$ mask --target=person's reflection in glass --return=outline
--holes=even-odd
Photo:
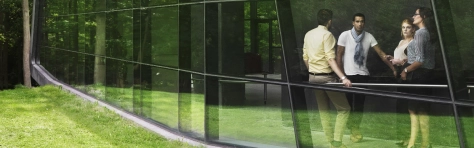
[[[397,70],[397,79],[401,80],[399,76],[402,70],[403,70],[403,66],[407,60],[407,50],[406,50],[408,46],[413,40],[416,28],[414,27],[417,27],[413,24],[413,20],[411,18],[407,18],[402,21],[401,26],[401,35],[402,39],[397,46],[394,51],[393,56],[389,55],[385,57],[390,60]],[[404,147],[408,145],[408,140],[407,134],[405,135],[404,129],[400,128],[403,126],[401,124],[397,124],[397,132],[398,132],[397,136],[401,141],[395,144]],[[401,99],[397,100],[397,113],[400,114],[404,114],[407,110],[406,105],[407,107],[407,101],[404,99]],[[407,92],[406,88],[401,87],[403,88],[398,88],[398,91],[403,92]],[[397,115],[397,117],[401,117],[403,115]]]
[[[327,30],[331,26],[333,14],[331,10],[326,9],[322,9],[317,13],[318,27],[307,32],[304,38],[303,55],[303,59],[309,72],[309,82],[314,83],[322,84],[330,82],[337,82],[337,77],[333,74],[335,73],[342,81],[345,87],[351,87],[351,82],[342,72],[338,67],[335,58],[335,48],[336,41],[332,33]],[[320,114],[322,127],[328,141],[333,148],[343,148],[347,147],[342,143],[343,132],[350,113],[350,107],[343,93],[320,90],[315,90],[315,94]],[[334,130],[330,123],[331,119],[329,109],[329,104],[328,100],[331,100],[337,110],[337,115]]]
[[[437,47],[438,38],[435,26],[433,12],[430,8],[421,7],[418,8],[413,16],[414,21],[413,23],[419,28],[415,33],[414,40],[407,46],[407,61],[404,66],[405,67],[400,74],[401,79],[411,84],[427,84],[432,83],[433,78],[432,71],[435,65],[435,51]],[[408,110],[410,115],[411,125],[410,136],[407,147],[409,148],[414,147],[419,129],[421,132],[421,139],[422,137],[421,146],[422,148],[431,147],[429,140],[429,117],[428,112],[430,109],[430,104],[427,102],[412,100],[408,100]],[[407,93],[412,93],[424,95],[430,95],[432,90],[429,88],[409,88]]]
[[[355,83],[367,83],[369,79],[369,71],[366,66],[367,56],[370,47],[372,47],[383,61],[391,68],[396,77],[396,71],[390,61],[385,58],[386,54],[382,51],[375,38],[368,32],[364,31],[365,23],[365,15],[360,13],[356,13],[353,17],[352,23],[354,27],[350,30],[345,31],[339,36],[337,52],[337,63],[339,67],[347,76],[350,79]],[[365,99],[365,95],[361,94],[347,93],[346,94],[347,99],[352,108],[352,112],[347,124],[348,127],[351,131],[351,141],[356,142],[360,142],[363,138],[359,127],[362,119]]]

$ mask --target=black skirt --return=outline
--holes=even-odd
[[[401,78],[398,79],[399,82],[405,84],[432,84],[433,76],[433,69],[419,68],[415,70],[407,73],[406,80],[401,80]],[[409,100],[408,103],[408,109],[417,112],[429,112],[430,108],[430,104],[429,102],[414,100]],[[403,89],[402,88],[403,92],[422,95],[428,95],[428,96],[432,95],[432,88],[424,88],[411,87],[407,88]],[[400,67],[400,71],[404,70],[407,67],[411,65],[407,63],[404,64],[404,65]]]

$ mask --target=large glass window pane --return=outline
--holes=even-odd
[[[77,82],[78,77],[77,74],[78,69],[77,68],[77,62],[78,64],[77,58],[77,54],[65,50],[57,49],[55,50],[54,51],[54,56],[53,56],[55,63],[54,65],[56,66],[53,72],[53,75],[59,80],[67,84],[75,85]]]
[[[151,29],[151,58],[152,64],[163,65],[165,66],[178,67],[179,31],[178,32],[179,27],[178,22],[178,7],[166,7],[164,8],[155,8],[151,9],[151,19],[147,25],[149,25]]]
[[[106,64],[106,69],[107,71],[106,76],[105,100],[111,103],[128,111],[132,112],[134,107],[133,100],[133,86],[134,78],[133,80],[134,75],[133,70],[135,65],[131,63],[126,62],[117,60],[107,59]]]
[[[301,139],[300,140],[304,146],[321,147],[330,147],[330,141],[339,140],[348,147],[398,147],[396,143],[403,141],[409,141],[410,138],[411,124],[416,125],[417,136],[414,142],[415,147],[425,146],[430,144],[434,147],[459,147],[459,142],[454,118],[452,105],[435,103],[424,101],[407,100],[402,98],[397,99],[371,95],[367,96],[364,102],[357,100],[348,101],[344,92],[327,91],[316,89],[294,87],[294,89],[304,89],[305,93],[304,100],[300,99],[296,99],[295,106],[296,117]],[[365,106],[362,110],[353,104],[361,103]],[[342,135],[342,139],[337,137]]]
[[[452,16],[452,25],[455,27],[450,29],[455,33],[451,34],[457,39],[457,45],[454,45],[454,47],[458,47],[460,57],[460,61],[457,57],[451,57],[457,62],[453,62],[450,66],[458,68],[456,67],[462,66],[462,71],[464,71],[464,78],[462,77],[455,81],[465,82],[468,86],[469,100],[474,100],[474,96],[472,92],[474,91],[474,60],[472,57],[474,56],[474,52],[471,51],[474,49],[474,42],[471,40],[469,40],[470,36],[474,35],[474,28],[465,26],[467,24],[474,23],[474,15],[473,8],[468,7],[474,3],[473,1],[463,0],[453,1],[449,1],[451,11],[448,15]],[[454,37],[448,36],[447,38],[452,38]],[[446,46],[452,46],[451,44]]]
[[[182,69],[197,71],[202,72],[204,71],[204,18],[204,4],[198,5],[185,5],[179,7],[179,68]]]
[[[133,11],[126,10],[128,11],[118,11],[107,13],[106,38],[107,42],[106,43],[106,50],[107,48],[106,55],[109,57],[117,58],[127,60],[133,60],[133,36],[134,32],[133,27]]]
[[[97,38],[96,35],[97,34],[96,29],[98,27],[97,18],[96,16],[105,16],[105,14],[93,15],[95,14],[87,15],[81,14],[83,15],[76,15],[60,17],[45,17],[44,27],[45,26],[42,30],[44,35],[41,39],[39,43],[40,46],[43,46],[59,48],[67,50],[77,50],[80,52],[85,52],[93,54],[95,53],[94,49],[95,49],[96,42],[105,43],[104,38]],[[105,35],[105,30],[100,30],[99,34]],[[105,24],[99,23],[101,27],[105,27]]]
[[[282,38],[289,45],[284,49],[286,54],[291,81],[296,82],[308,83],[309,72],[314,74],[329,73],[314,67],[309,69],[305,65],[303,58],[303,53],[313,54],[308,57],[309,65],[315,66],[317,59],[314,53],[309,53],[317,49],[308,47],[305,53],[303,49],[305,35],[309,31],[318,27],[317,14],[320,9],[328,9],[332,10],[333,14],[331,25],[327,30],[335,37],[335,43],[334,52],[336,56],[340,53],[341,66],[349,77],[353,83],[384,83],[388,85],[401,83],[410,85],[417,84],[427,85],[433,89],[435,85],[442,85],[444,88],[428,90],[424,95],[446,97],[450,95],[438,95],[440,91],[445,94],[449,93],[448,92],[443,59],[440,46],[438,41],[429,42],[430,48],[425,49],[422,67],[414,71],[414,68],[408,71],[408,80],[403,82],[399,81],[395,76],[399,77],[405,67],[395,65],[396,73],[390,68],[391,64],[383,55],[394,55],[394,51],[404,37],[401,36],[402,22],[403,18],[412,18],[418,7],[424,7],[431,8],[431,4],[429,0],[416,1],[378,1],[375,6],[372,2],[364,1],[364,2],[344,0],[345,1],[328,2],[305,0],[301,1],[295,0],[283,0],[276,3],[281,4],[280,23],[287,23],[282,25],[282,31],[292,34]],[[365,53],[363,59],[362,65],[358,66],[354,61],[355,42],[351,36],[350,30],[353,28],[353,18],[356,13],[362,13],[364,16],[364,24],[363,31],[365,31],[362,46]],[[405,53],[408,57],[415,57],[421,55],[410,51],[415,51],[415,45],[408,48],[399,47],[409,52]],[[433,30],[432,33],[437,35],[436,26],[434,22],[429,24]],[[342,48],[341,52],[337,52],[335,48]],[[412,58],[406,63],[414,63]],[[433,36],[434,40],[438,39],[438,36]],[[362,87],[362,85],[353,85],[356,87]],[[377,49],[383,52],[377,53]],[[421,94],[415,91],[410,93],[414,93]],[[420,85],[418,88],[425,87]],[[434,19],[434,15],[430,18]],[[414,45],[415,42],[410,43]]]
[[[58,38],[59,40],[57,45],[56,48],[59,48],[63,50],[73,50],[72,47],[73,47],[71,34],[72,36],[74,30],[74,26],[73,25],[75,24],[74,20],[70,19],[73,17],[69,16],[62,16],[57,18],[60,20],[56,23],[58,23],[56,30],[57,29],[59,30],[56,32],[59,38]]]
[[[83,85],[79,84],[80,85],[75,86],[75,88],[79,89],[99,99],[105,100],[105,84],[100,82],[102,81],[95,80],[94,74],[98,74],[94,72],[96,67],[94,64],[95,56],[87,55],[78,55],[83,58],[84,58],[84,83]]]
[[[54,55],[55,55],[53,50],[51,48],[43,47],[42,47],[37,50],[40,50],[41,65],[47,70],[54,76],[55,66],[53,64],[55,63],[54,59],[55,61]]]
[[[287,87],[279,85],[229,79],[218,79],[207,78],[208,83],[217,83],[219,88],[207,88],[207,99],[218,99],[218,105],[208,105],[207,107],[209,114],[207,115],[208,129],[213,141],[230,144],[251,147],[296,147],[296,144],[290,109],[289,108],[289,101]],[[219,96],[216,98],[212,97]]]
[[[164,69],[160,68],[151,67],[151,77],[150,75],[151,80],[143,79],[142,82],[142,86],[145,85],[151,86],[149,88],[145,88],[142,91],[142,98],[145,104],[144,112],[144,116],[150,118],[174,129],[178,129],[178,119],[179,115],[178,104],[179,91],[178,80],[179,76],[177,71]],[[146,66],[142,66],[142,68],[150,68]],[[149,83],[151,84],[145,84],[144,82]]]
[[[101,14],[96,14],[98,15],[92,14],[88,14],[90,15],[83,15],[84,17],[84,22],[78,22],[84,24],[84,36],[80,35],[81,38],[84,38],[85,50],[86,53],[94,54],[95,52],[97,42],[100,42],[105,43],[105,38],[98,38],[96,37],[98,24],[97,25],[96,19],[97,21],[97,17],[104,16],[106,15]],[[104,34],[105,36],[105,32],[99,32],[99,34]],[[100,28],[99,31],[101,31]],[[104,25],[106,24],[101,24]]]
[[[188,73],[184,72],[180,72],[179,75],[179,93],[179,123],[180,131],[189,135],[195,137],[203,139],[204,137],[204,119],[205,115],[204,89],[204,82],[202,75]]]
[[[65,28],[62,26],[62,22],[58,21],[62,19],[61,17],[48,17],[46,18],[45,19],[45,27],[43,30],[44,35],[44,39],[40,42],[40,45],[52,47],[60,47],[60,45],[62,41],[61,36],[61,31]]]
[[[253,77],[282,80],[286,77],[282,75],[281,69],[283,68],[281,46],[279,42],[280,38],[279,33],[274,33],[279,31],[279,25],[277,21],[275,4],[271,1],[260,1],[256,2],[238,2],[210,4],[206,11],[206,40],[208,55],[207,53],[206,58],[209,62],[207,71],[211,73],[215,73],[234,76],[245,77]]]

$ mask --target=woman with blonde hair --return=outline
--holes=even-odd
[[[425,7],[419,7],[413,16],[413,24],[420,28],[416,31],[412,42],[409,43],[407,47],[407,60],[402,67],[404,67],[400,74],[401,79],[405,82],[411,84],[427,84],[432,83],[432,75],[435,64],[435,53],[438,43],[437,33],[435,27],[433,11],[429,8]],[[414,100],[408,100],[408,111],[410,115],[411,124],[410,137],[406,146],[408,148],[414,147],[419,130],[421,134],[421,147],[424,148],[431,147],[429,140],[429,117],[428,113],[430,109],[430,104],[426,102]],[[411,93],[423,95],[430,95],[432,90],[429,88],[409,88],[406,93]]]
[[[397,70],[397,72],[401,72],[402,69],[400,69],[404,64],[407,60],[406,50],[409,43],[411,43],[414,37],[415,31],[416,30],[412,20],[409,18],[407,18],[403,20],[401,26],[401,35],[402,39],[399,43],[395,50],[394,49],[394,54],[393,58],[390,58],[390,56],[387,56],[391,61],[393,65],[397,66],[400,70]]]
[[[396,69],[397,74],[395,74],[397,77],[399,83],[403,83],[404,82],[400,79],[400,75],[403,70],[404,66],[407,61],[407,49],[408,45],[412,42],[415,34],[416,28],[417,27],[413,24],[413,20],[410,18],[406,18],[402,20],[401,27],[401,36],[402,38],[396,48],[395,48],[393,56],[389,55],[386,56],[392,63]],[[407,107],[408,101],[403,99],[399,99],[398,101],[397,99],[397,113],[400,115],[397,115],[397,121],[402,119],[403,114],[409,109]],[[402,147],[407,146],[408,144],[408,137],[404,136],[407,134],[403,131],[402,124],[397,124],[397,136],[401,141],[397,143],[396,144]],[[404,88],[398,88],[398,91],[403,92],[409,92]]]

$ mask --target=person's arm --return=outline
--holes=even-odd
[[[417,61],[413,63],[409,66],[402,70],[401,74],[400,75],[402,80],[406,80],[406,74],[417,69],[422,66],[423,63]]]
[[[406,59],[393,59],[389,60],[392,62],[392,65],[403,65],[406,61]]]
[[[309,70],[308,59],[307,50],[306,45],[304,42],[303,49],[303,53],[302,57],[303,55],[303,60],[307,69],[308,70]]]
[[[345,47],[340,45],[338,45],[337,48],[337,52],[336,63],[338,67],[338,69],[343,73],[341,74],[345,74],[344,67],[342,59],[344,55],[345,51]]]
[[[306,66],[307,69],[309,70],[308,60],[304,60],[304,62]]]
[[[382,51],[378,44],[374,46],[373,47],[373,48],[377,53],[383,62],[392,70],[395,77],[396,77],[397,72],[396,71],[395,67],[393,66],[391,61],[390,61],[386,58],[386,54]]]
[[[337,75],[342,81],[342,83],[343,83],[345,87],[351,87],[352,85],[351,81],[350,81],[340,69],[338,65],[334,59],[332,58],[328,60],[328,62],[331,68]]]
[[[413,71],[417,69],[423,65],[424,59],[424,54],[425,44],[423,43],[429,42],[428,40],[429,36],[428,32],[417,32],[415,35],[413,42],[415,43],[415,62],[414,62],[409,66],[402,70],[401,76],[402,80],[406,80],[406,73]]]

